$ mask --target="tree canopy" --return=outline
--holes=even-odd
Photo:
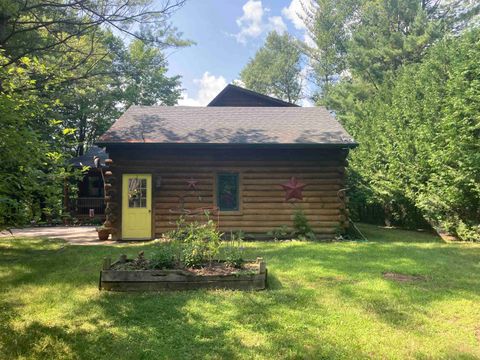
[[[19,225],[29,221],[41,221],[57,219],[63,214],[62,199],[63,185],[75,181],[79,174],[68,169],[68,158],[73,155],[81,155],[100,134],[104,132],[125,108],[133,104],[175,104],[180,96],[180,76],[167,76],[168,65],[163,51],[169,47],[185,46],[189,44],[169,21],[171,14],[183,4],[184,0],[169,0],[154,2],[149,0],[121,1],[112,0],[92,1],[57,0],[53,1],[30,0],[24,1],[5,0],[0,3],[0,134],[0,227]],[[119,36],[129,37],[128,46]]]
[[[291,103],[296,103],[302,98],[301,57],[301,52],[297,43],[288,33],[280,34],[273,31],[269,33],[263,46],[258,50],[254,56],[240,73],[240,79],[248,89],[276,97]]]
[[[305,47],[317,86],[317,102],[331,108],[360,145],[350,156],[349,182],[352,216],[358,220],[365,220],[366,208],[373,206],[381,209],[377,220],[416,228],[426,223],[452,233],[465,240],[480,240],[480,194],[478,185],[480,180],[479,135],[480,121],[478,77],[479,40],[478,17],[479,6],[465,1],[444,2],[409,0],[394,1],[332,0],[317,0],[307,13],[305,21],[313,44]]]

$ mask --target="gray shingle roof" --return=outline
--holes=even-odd
[[[94,167],[94,162],[93,160],[94,156],[98,156],[101,160],[101,164],[105,166],[105,160],[109,157],[105,150],[97,146],[91,146],[85,153],[84,155],[70,159],[69,163],[76,167],[81,167],[85,166]]]
[[[160,106],[131,106],[98,141],[99,144],[116,143],[147,143],[218,144],[321,144],[355,146],[355,141],[324,107],[196,107],[176,106],[172,107]]]

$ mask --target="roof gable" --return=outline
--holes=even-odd
[[[229,83],[207,106],[211,107],[215,106],[250,107],[297,107],[298,105],[294,104],[249,90]]]

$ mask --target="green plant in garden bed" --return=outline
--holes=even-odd
[[[163,242],[156,245],[150,253],[150,267],[153,269],[171,269],[178,265],[180,258],[179,254],[181,250],[177,243],[173,242]]]
[[[230,240],[225,245],[223,249],[223,259],[227,265],[236,268],[241,268],[245,261],[244,257],[243,236],[244,236],[242,232],[233,233],[233,231],[230,235]]]
[[[180,254],[180,262],[187,267],[198,267],[207,262],[212,262],[219,252],[221,244],[222,233],[218,231],[217,227],[213,220],[209,219],[203,223],[196,221],[188,222],[181,216],[178,221],[175,229],[167,233],[167,237],[181,249]]]
[[[212,266],[214,261],[216,267],[220,264],[224,264],[228,267],[241,269],[244,261],[242,241],[243,233],[239,232],[231,235],[231,240],[224,245],[221,254],[220,251],[222,244],[221,238],[223,235],[217,228],[215,223],[211,219],[204,223],[196,222],[187,223],[184,218],[179,218],[176,229],[168,233],[164,241],[156,241],[146,256],[142,251],[136,257],[123,263],[118,263],[114,264],[113,268],[119,270],[163,269],[184,268],[198,268],[206,266]]]

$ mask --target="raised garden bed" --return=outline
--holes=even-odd
[[[231,268],[226,266],[221,262],[214,262],[208,266],[197,269],[173,269],[151,270],[128,270],[128,263],[132,261],[121,256],[120,260],[112,264],[109,258],[104,259],[103,269],[100,274],[100,279],[99,286],[100,290],[121,291],[155,291],[209,289],[255,290],[263,290],[266,286],[267,273],[266,264],[260,257],[255,261],[245,262],[241,269]]]

